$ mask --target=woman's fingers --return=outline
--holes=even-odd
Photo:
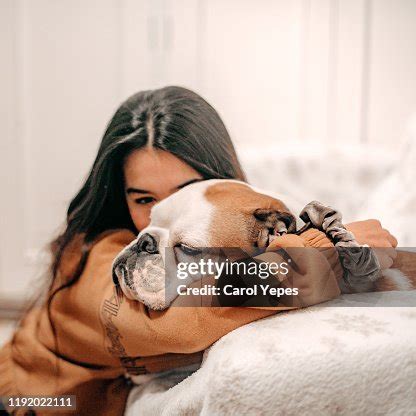
[[[397,247],[397,240],[388,230],[384,229],[379,221],[375,219],[368,219],[370,220],[359,221],[353,222],[346,225],[347,230],[351,231],[354,235],[357,241],[361,244],[366,244],[373,248],[386,247]]]
[[[305,245],[302,239],[298,235],[292,234],[284,234],[286,235],[276,237],[269,245],[266,250],[267,251],[273,251],[282,248],[284,249],[288,247],[304,247]]]
[[[387,238],[393,248],[397,247],[398,243],[397,239],[386,229],[383,229],[387,235]]]

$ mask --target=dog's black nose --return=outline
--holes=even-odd
[[[137,243],[137,248],[139,252],[146,252],[150,254],[157,254],[158,252],[158,245],[156,239],[148,233],[144,233],[139,239]]]

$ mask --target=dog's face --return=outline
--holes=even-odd
[[[294,215],[296,207],[291,210],[282,200],[261,192],[242,182],[231,180],[208,180],[189,185],[152,207],[150,225],[142,230],[136,239],[121,252],[113,263],[113,281],[119,284],[125,295],[129,298],[139,300],[151,305],[153,300],[149,298],[149,291],[155,295],[155,299],[160,299],[160,293],[166,289],[164,276],[167,259],[165,255],[166,248],[172,248],[176,256],[176,261],[194,255],[198,248],[217,247],[239,247],[248,254],[259,248],[266,248],[274,236],[297,230],[297,221]],[[141,295],[145,287],[148,297],[144,300]]]

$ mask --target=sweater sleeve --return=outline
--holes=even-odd
[[[89,363],[93,365],[114,365],[131,357],[147,357],[170,353],[194,353],[205,349],[225,334],[242,325],[276,312],[277,311],[249,310],[244,308],[172,307],[164,311],[151,311],[140,302],[131,300],[116,292],[112,279],[111,270],[112,263],[117,254],[135,237],[133,233],[123,230],[108,235],[93,246],[84,270],[78,282],[58,294],[53,303],[53,314],[59,326],[58,333],[60,352],[70,359]]]
[[[119,230],[103,237],[93,245],[80,278],[73,284],[57,293],[51,304],[51,316],[57,335],[53,336],[51,323],[45,306],[33,309],[23,319],[12,340],[0,350],[0,363],[2,374],[6,375],[0,383],[0,394],[77,394],[83,403],[83,408],[88,408],[88,398],[98,394],[97,388],[108,391],[111,382],[122,377],[126,370],[141,372],[156,372],[189,364],[201,360],[201,352],[225,334],[247,323],[275,313],[279,308],[272,310],[249,308],[211,308],[173,307],[163,311],[150,311],[142,304],[116,294],[111,274],[111,267],[114,257],[136,236],[128,230]],[[67,258],[62,271],[72,272],[77,259],[76,249]],[[119,386],[119,397],[125,397],[126,390]],[[110,390],[117,395],[117,390]]]
[[[190,354],[204,350],[225,334],[245,324],[289,308],[279,307],[267,310],[262,308],[212,307],[171,307],[163,311],[154,311],[149,309],[142,303],[128,299],[123,296],[118,296],[112,283],[110,266],[113,259],[120,249],[113,237],[96,246],[95,253],[92,253],[91,261],[87,266],[84,274],[92,279],[92,275],[105,264],[102,277],[106,282],[105,287],[101,294],[101,302],[99,310],[100,320],[105,332],[104,340],[107,351],[111,354],[128,360],[128,357],[144,357],[157,356],[163,354]]]

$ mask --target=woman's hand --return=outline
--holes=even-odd
[[[382,227],[380,221],[373,219],[354,222],[346,225],[347,230],[353,233],[359,244],[366,244],[372,247],[379,261],[382,270],[387,269],[391,267],[397,255],[395,248],[398,243],[396,238],[387,230]]]
[[[299,288],[299,296],[289,296],[280,299],[285,306],[310,306],[336,298],[340,295],[340,290],[337,282],[340,266],[336,250],[331,242],[326,238],[325,234],[317,230],[309,230],[300,236],[289,234],[277,238],[268,246],[267,252],[283,249],[289,255],[293,262],[289,267],[290,271],[286,278],[281,282],[284,287]],[[297,268],[293,267],[293,263],[296,263]]]

